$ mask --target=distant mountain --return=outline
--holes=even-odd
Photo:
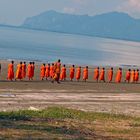
[[[112,38],[128,40],[140,41],[140,21],[139,19],[135,19],[129,16],[128,14],[116,12],[112,12],[94,16],[82,15],[73,15],[69,14],[59,13],[55,11],[48,11],[33,17],[27,18],[21,27],[35,29],[52,31],[59,32],[69,33],[74,34],[78,34],[94,36]]]

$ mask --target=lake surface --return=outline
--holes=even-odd
[[[86,64],[91,65],[140,65],[140,43],[136,42],[116,40],[110,39],[106,39],[93,37],[77,35],[66,34],[51,32],[46,32],[33,30],[23,29],[19,29],[7,27],[0,27],[0,59],[4,59],[5,60],[10,59],[35,61],[46,62],[52,62],[59,58],[61,59],[63,63],[86,65]]]

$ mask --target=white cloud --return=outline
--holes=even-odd
[[[71,7],[64,7],[63,12],[66,13],[74,14],[76,11],[76,9]]]
[[[63,12],[67,13],[76,14],[80,13],[79,10],[80,12],[82,8],[83,9],[86,5],[88,0],[71,0],[71,2],[70,6],[69,6],[63,8]]]
[[[69,4],[69,6],[65,7],[63,11],[67,13],[70,13],[80,15],[85,15],[86,14],[91,15],[95,15],[96,12],[95,12],[97,8],[95,7],[96,5],[96,3],[99,3],[97,2],[101,0],[68,0],[72,3]]]
[[[131,15],[137,17],[138,14],[139,16],[140,12],[140,0],[126,0],[121,4],[122,5],[118,7],[118,10],[121,11],[126,12]]]
[[[129,6],[135,8],[137,9],[135,10],[140,10],[140,0],[129,0],[128,3]]]
[[[75,4],[84,5],[87,3],[87,0],[73,0],[73,1]]]

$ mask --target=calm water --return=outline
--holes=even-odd
[[[5,27],[0,27],[0,59],[10,59],[29,60],[33,60],[46,62],[50,62],[54,61],[59,58],[65,63],[83,64],[98,65],[124,65],[122,64],[129,65],[140,65],[140,43],[134,42],[116,40],[108,39],[104,39],[92,37],[76,35],[63,34],[59,33],[47,32],[38,31],[22,29],[17,29]]]

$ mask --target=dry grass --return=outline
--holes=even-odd
[[[139,140],[140,124],[140,118],[131,117],[122,115],[117,115],[101,113],[84,112],[76,110],[62,108],[54,107],[52,108],[48,108],[47,110],[37,111],[29,111],[27,110],[23,111],[11,112],[1,112],[0,115],[0,139],[49,139],[47,140],[56,139],[60,139],[83,140],[88,139],[95,140],[93,139],[107,140],[126,139],[130,140],[132,139]]]

